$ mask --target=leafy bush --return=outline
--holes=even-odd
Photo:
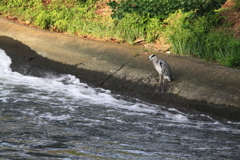
[[[163,20],[167,18],[169,14],[173,13],[177,10],[180,9],[186,12],[192,11],[196,11],[197,14],[202,15],[212,12],[215,9],[219,9],[223,3],[227,1],[225,0],[160,0],[162,1],[156,0],[123,0],[119,1],[113,0],[108,3],[108,4],[113,10],[114,14],[112,14],[112,18],[122,19],[127,13],[132,13],[134,12],[140,15],[140,16],[144,16],[157,17]]]

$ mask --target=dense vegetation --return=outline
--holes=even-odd
[[[142,16],[158,17],[160,19],[165,19],[171,14],[180,9],[184,11],[184,12],[195,11],[196,14],[202,16],[207,13],[211,13],[214,9],[218,9],[227,1],[225,0],[159,0],[124,0],[119,3],[114,0],[112,0],[109,4],[114,10],[112,16],[114,18],[118,18],[120,19],[124,17],[126,13],[131,13],[135,12]]]
[[[99,1],[95,0],[0,0],[0,15],[7,17],[15,17],[22,20],[24,23],[36,26],[43,29],[47,29],[52,31],[65,32],[75,35],[85,36],[113,40],[120,42],[127,42],[131,44],[138,38],[142,39],[147,43],[163,40],[171,44],[171,51],[177,54],[192,55],[212,62],[216,62],[229,67],[240,67],[240,40],[234,37],[232,31],[228,29],[227,24],[219,23],[222,18],[217,11],[226,0],[163,0],[124,0],[120,3],[115,1],[110,1],[109,5],[114,9],[112,15],[104,16],[100,14],[96,14],[97,9],[102,5],[104,0]],[[240,6],[239,0],[235,0],[236,6]]]

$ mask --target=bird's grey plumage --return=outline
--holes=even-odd
[[[152,54],[151,56],[150,54],[148,61],[152,61],[153,64],[155,68],[159,74],[159,85],[156,91],[157,93],[160,86],[162,77],[163,75],[163,83],[162,92],[164,92],[164,82],[166,78],[169,81],[173,80],[172,73],[172,71],[169,65],[165,60],[159,59],[158,59],[156,55]]]

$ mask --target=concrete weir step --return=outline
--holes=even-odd
[[[94,87],[102,87],[110,90],[115,93],[132,97],[160,105],[164,105],[194,112],[196,110],[221,117],[236,120],[240,120],[240,70],[229,68],[214,64],[211,64],[195,58],[184,56],[155,52],[146,52],[141,47],[122,44],[116,44],[83,39],[81,38],[60,33],[56,33],[17,24],[0,17],[0,48],[5,50],[8,55],[12,58],[12,69],[25,74],[31,74],[37,76],[42,76],[43,72],[39,71],[50,71],[60,73],[72,74]],[[155,54],[160,58],[166,60],[172,68],[174,80],[166,85],[166,93],[160,93],[154,94],[158,81],[158,74],[151,63],[144,64],[150,54]],[[29,68],[32,70],[25,70]]]

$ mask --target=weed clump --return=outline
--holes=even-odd
[[[203,16],[195,18],[196,19],[191,18],[191,12],[184,13],[180,10],[170,16],[166,21],[168,24],[164,33],[167,38],[168,42],[172,45],[171,49],[175,54],[190,55],[195,56],[199,58],[204,59],[211,62],[217,62],[225,66],[232,67],[236,67],[240,66],[240,43],[239,39],[234,38],[233,32],[226,28],[221,28],[218,24],[220,17],[217,15]]]

